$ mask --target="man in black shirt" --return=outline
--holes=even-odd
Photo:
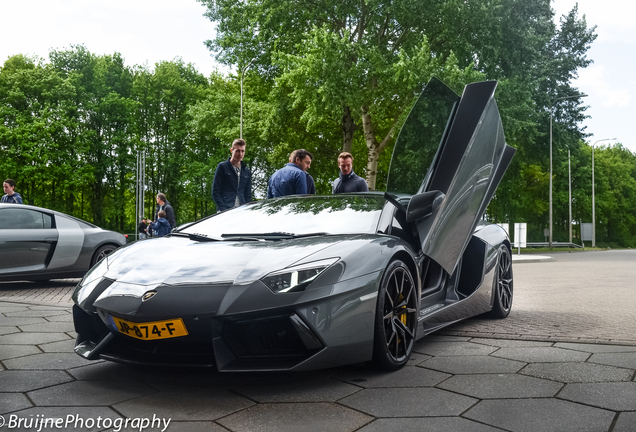
[[[332,193],[335,194],[340,193],[363,192],[368,192],[368,186],[365,180],[354,173],[352,165],[353,162],[353,158],[351,154],[347,152],[341,152],[338,158],[338,165],[340,169],[339,177],[333,181]]]

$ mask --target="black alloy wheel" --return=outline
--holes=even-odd
[[[405,263],[399,260],[395,260],[390,263],[386,270],[379,289],[376,310],[374,348],[374,360],[381,369],[388,370],[397,370],[406,364],[411,354],[416,335],[418,312],[418,302],[417,287],[409,270]]]
[[[512,307],[513,297],[513,282],[512,261],[510,252],[505,245],[501,245],[499,251],[499,255],[495,278],[494,291],[495,289],[493,307],[490,316],[494,318],[506,318],[510,313]]]
[[[116,248],[115,246],[111,245],[104,245],[97,249],[91,261],[91,268],[100,261],[115,250]]]

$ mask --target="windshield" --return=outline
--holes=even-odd
[[[332,196],[291,196],[261,201],[218,214],[187,227],[180,232],[201,234],[211,237],[221,238],[225,234],[286,233],[299,235],[312,233],[341,234],[375,233],[379,217],[385,201],[382,195],[343,195]]]

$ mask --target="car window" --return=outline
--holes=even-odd
[[[224,234],[237,234],[281,232],[300,235],[321,232],[332,234],[340,234],[375,233],[378,225],[378,221],[385,201],[382,195],[370,195],[357,194],[355,195],[318,196],[291,196],[261,201],[221,213],[185,228],[182,232],[203,234],[212,237],[220,237]]]
[[[459,98],[454,92],[439,80],[433,78],[422,92],[412,109],[396,140],[390,165],[387,183],[387,193],[403,193],[412,195],[421,191],[431,173],[430,170],[447,127],[447,123]]]
[[[18,208],[7,208],[3,209],[0,209],[0,229],[43,229],[52,227],[52,219],[50,215],[41,212],[28,209]]]

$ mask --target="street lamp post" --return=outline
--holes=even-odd
[[[592,147],[592,247],[596,246],[595,220],[595,192],[594,171],[594,153],[595,145],[599,142],[613,140],[617,138],[611,138],[609,139],[603,139],[595,141]]]
[[[575,95],[567,96],[555,99],[550,106],[550,118],[549,141],[550,164],[549,165],[549,248],[552,249],[553,237],[553,183],[552,176],[553,178],[552,137],[552,128],[553,108],[557,101],[572,98],[576,98],[589,96],[586,94],[577,94]]]
[[[256,59],[257,58],[253,58],[243,69],[241,72],[240,85],[240,137],[242,140],[243,120],[243,81],[244,75],[245,73]]]
[[[570,245],[567,247],[571,247],[572,243],[572,202],[571,179],[571,168],[570,155],[570,151],[568,148],[568,180],[569,202],[569,217],[568,221],[569,233],[569,241]]]

